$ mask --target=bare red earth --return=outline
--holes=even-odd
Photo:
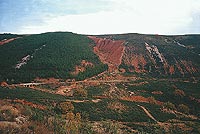
[[[111,71],[113,71],[118,68],[118,67],[121,63],[122,62],[122,58],[124,51],[125,48],[124,45],[123,45],[125,41],[121,40],[114,41],[114,40],[103,38],[105,39],[92,36],[88,36],[88,38],[92,39],[95,42],[96,46],[94,48],[94,53],[98,55],[100,59],[103,63],[108,64],[110,72]]]
[[[12,41],[19,38],[19,37],[15,38],[7,39],[0,41],[0,45],[3,45]]]

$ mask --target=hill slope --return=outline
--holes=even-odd
[[[59,32],[55,33],[47,33],[36,35],[32,35],[24,36],[15,40],[0,46],[0,55],[1,55],[0,59],[1,63],[0,68],[1,72],[0,73],[0,81],[5,80],[9,82],[26,81],[30,81],[37,77],[46,78],[52,77],[64,79],[71,78],[83,79],[87,77],[92,76],[101,72],[105,70],[106,66],[99,61],[97,56],[92,52],[92,47],[88,45],[92,42],[88,38],[84,36],[71,33],[66,33]],[[86,67],[85,71],[82,71],[76,76],[71,73],[75,70],[75,66],[81,64],[82,60],[85,60],[86,62],[90,62],[95,65],[91,67]]]
[[[149,35],[135,34],[123,34],[121,35],[106,35],[98,36],[98,38],[90,37],[97,45],[97,47],[100,46],[99,49],[100,51],[108,61],[106,62],[114,65],[112,66],[117,66],[118,69],[122,68],[126,69],[126,72],[133,73],[147,73],[153,75],[151,76],[156,76],[160,77],[164,76],[177,77],[184,77],[199,76],[200,68],[200,48],[199,42],[200,36],[198,35],[172,36]],[[123,51],[119,52],[119,47],[115,43],[119,41],[124,42],[121,46],[123,49]],[[118,56],[119,61],[113,62],[117,54],[122,57],[121,60]],[[110,46],[108,45],[112,46],[110,50],[105,47]],[[109,53],[110,55],[105,54]]]

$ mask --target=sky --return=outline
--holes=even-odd
[[[82,34],[111,34],[132,33],[155,34],[163,34],[167,35],[180,34],[200,34],[200,0],[0,0],[0,33],[34,34],[47,32],[62,31],[67,31]]]

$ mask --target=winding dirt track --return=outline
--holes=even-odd
[[[142,108],[149,118],[150,118],[156,122],[157,124],[162,125],[162,123],[156,120],[145,107],[138,105],[138,107]]]

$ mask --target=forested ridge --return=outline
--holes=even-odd
[[[0,62],[1,60],[0,69],[0,81],[6,81],[11,83],[24,82],[28,82],[32,80],[37,77],[43,78],[47,78],[51,77],[65,79],[69,78],[84,79],[99,73],[106,69],[106,65],[102,64],[99,60],[97,56],[93,52],[92,47],[92,43],[86,36],[74,34],[69,32],[55,32],[53,33],[47,33],[32,35],[23,36],[23,38],[19,38],[15,40],[4,45],[0,46]],[[82,60],[86,60],[93,63],[94,67],[91,69],[89,68],[85,71],[81,73],[76,76],[71,75],[70,72],[73,71],[74,67],[79,64]],[[23,61],[23,57],[29,58],[25,60],[26,63],[21,66],[17,68],[16,65]],[[5,39],[7,35],[3,35]],[[10,37],[9,33],[7,36]]]

